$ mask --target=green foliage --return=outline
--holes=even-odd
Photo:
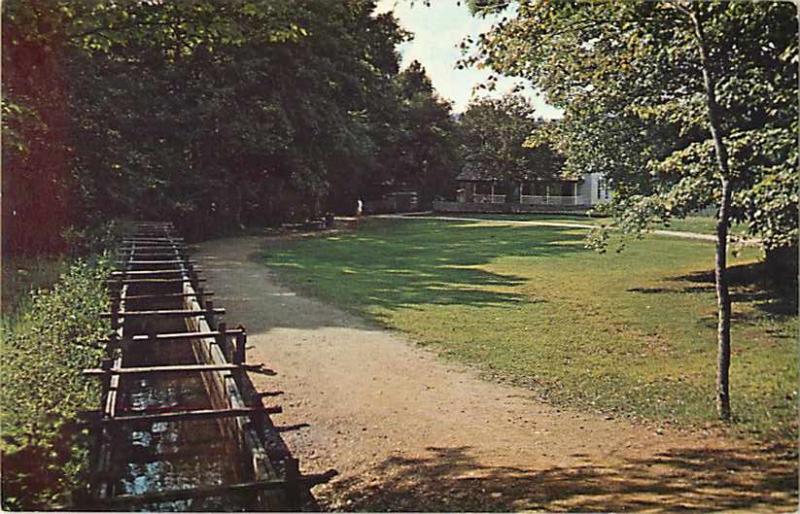
[[[18,312],[26,309],[30,304],[33,291],[50,288],[58,279],[61,274],[68,268],[69,264],[63,257],[46,257],[40,256],[29,258],[4,256],[2,263],[2,303],[1,301],[3,326],[15,319]]]
[[[385,185],[423,187],[440,195],[455,157],[449,108],[430,91],[412,91],[399,75],[396,45],[409,37],[390,14],[376,15],[373,1],[323,2],[315,0],[235,0],[227,3],[204,0],[186,3],[152,2],[29,3],[20,1],[4,2],[3,95],[39,116],[40,125],[10,119],[9,131],[21,144],[9,145],[4,158],[3,188],[10,200],[4,203],[4,237],[6,247],[16,252],[57,247],[67,226],[79,231],[110,217],[148,217],[174,220],[190,238],[247,225],[317,215],[326,210],[350,210],[357,199]],[[32,72],[30,62],[41,63]]]
[[[3,496],[4,508],[35,510],[53,508],[67,501],[69,491],[75,486],[84,465],[85,452],[71,423],[75,421],[78,411],[95,408],[99,399],[99,391],[96,383],[82,376],[81,369],[97,365],[102,353],[96,342],[108,332],[109,327],[100,317],[100,313],[108,309],[105,280],[110,268],[105,258],[94,262],[76,261],[50,290],[40,290],[32,294],[30,301],[15,321],[3,327],[1,369],[4,382],[0,391],[0,417],[3,429],[2,447],[3,457]]]
[[[553,178],[560,173],[562,160],[550,147],[548,142],[529,142],[534,135],[545,130],[545,123],[535,117],[535,111],[531,102],[519,95],[507,95],[500,98],[484,98],[472,102],[463,116],[460,123],[462,134],[465,168],[473,170],[480,175],[499,177],[514,182]]]
[[[125,232],[125,223],[119,220],[110,220],[87,226],[82,227],[70,226],[65,229],[63,237],[71,256],[82,256],[102,254],[107,248],[113,248],[121,238]]]
[[[418,191],[423,206],[429,206],[433,199],[451,194],[454,189],[454,177],[460,167],[459,131],[451,114],[451,105],[437,95],[425,70],[419,62],[414,61],[395,77],[393,85],[399,103],[388,122],[386,142],[380,150],[378,160],[384,163],[383,174],[372,179],[371,185],[396,189],[405,188]]]
[[[30,109],[11,100],[4,94],[2,100],[2,135],[4,143],[3,148],[10,154],[25,155],[28,151],[28,146],[26,143],[22,127],[27,124],[30,125],[35,125],[37,121],[35,114]]]
[[[750,234],[762,239],[767,250],[796,242],[799,180],[797,174],[797,18],[793,5],[781,2],[640,2],[546,2],[525,0],[513,3],[517,9],[478,41],[477,53],[466,60],[486,64],[498,72],[525,77],[542,90],[550,103],[565,109],[565,117],[548,139],[566,155],[568,170],[603,172],[616,190],[614,214],[639,210],[639,214],[616,220],[633,233],[651,221],[661,221],[666,217],[681,217],[695,209],[716,205],[720,202],[719,172],[709,131],[708,112],[699,52],[691,16],[697,16],[704,31],[720,114],[723,141],[729,148],[730,181],[734,189],[732,220],[747,224]],[[510,3],[480,2],[491,10],[503,9]]]

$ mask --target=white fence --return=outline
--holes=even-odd
[[[473,202],[478,203],[505,203],[506,199],[506,195],[488,194],[473,194]]]
[[[591,204],[588,198],[584,196],[556,196],[552,195],[548,196],[532,195],[520,195],[520,203],[532,205],[555,205],[566,206],[587,205]]]

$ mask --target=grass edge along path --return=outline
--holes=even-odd
[[[713,278],[713,248],[706,242],[650,237],[635,242],[622,254],[602,255],[583,249],[584,229],[525,226],[465,221],[367,219],[357,232],[330,234],[304,240],[283,242],[268,252],[265,261],[285,283],[404,334],[446,356],[475,366],[491,377],[529,386],[554,402],[685,426],[717,426],[712,404],[716,353]],[[758,284],[757,250],[745,249],[731,260],[735,296],[734,349],[732,377],[736,432],[763,438],[793,438],[797,428],[797,358],[794,341],[797,330],[796,307],[769,296]]]

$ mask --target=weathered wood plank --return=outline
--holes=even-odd
[[[165,275],[179,275],[183,273],[196,272],[201,272],[202,268],[198,267],[193,267],[191,271],[187,269],[168,269],[146,270],[133,270],[115,271],[111,272],[111,276],[147,276],[154,275],[152,276]]]
[[[268,479],[256,481],[231,484],[225,484],[151,492],[138,495],[119,495],[103,500],[98,501],[98,506],[117,507],[186,500],[211,497],[246,492],[264,490],[277,490],[286,488],[286,480]],[[339,474],[334,470],[330,470],[324,473],[303,475],[297,479],[309,488],[327,482]]]
[[[198,291],[193,293],[175,293],[155,294],[133,295],[126,296],[125,300],[128,301],[142,300],[175,298],[190,297],[214,296],[214,291],[204,291],[202,292]]]
[[[237,364],[192,364],[188,365],[175,365],[140,367],[115,367],[107,369],[99,368],[94,368],[84,369],[83,374],[87,376],[95,376],[102,377],[108,375],[121,375],[125,376],[136,375],[148,375],[166,373],[191,373],[215,371],[254,370],[261,369],[264,365],[257,364],[253,365],[249,364],[235,365]]]
[[[144,317],[153,316],[176,317],[193,317],[206,315],[210,313],[217,314],[225,314],[226,310],[223,308],[213,308],[215,309],[199,310],[167,309],[163,310],[131,311],[121,311],[114,313],[109,312],[101,313],[101,317],[105,318],[109,318],[113,315],[121,317]],[[126,301],[131,299],[126,297]]]
[[[139,265],[156,265],[179,264],[193,264],[197,262],[192,259],[178,259],[156,260],[119,260],[116,262],[120,265],[130,264]]]
[[[204,282],[207,280],[203,278],[198,278],[194,279],[190,278],[184,278],[170,279],[166,278],[160,279],[154,278],[126,279],[112,279],[108,280],[108,284],[135,284],[150,283],[154,284],[181,283]]]
[[[207,331],[187,332],[173,333],[155,334],[155,341],[160,342],[175,340],[180,340],[215,337],[219,335],[222,332],[214,330],[215,331]],[[147,335],[135,335],[126,339],[136,342],[143,342],[150,341],[151,337]],[[229,329],[224,332],[227,335],[235,335],[242,332],[242,329]],[[108,339],[102,339],[97,342],[103,344],[108,343]]]
[[[272,406],[270,407],[251,407],[220,409],[206,409],[176,412],[168,412],[152,414],[117,416],[109,418],[102,418],[96,421],[103,424],[114,424],[135,422],[180,421],[212,419],[217,419],[233,417],[249,416],[255,414],[278,414],[282,412],[281,406]]]

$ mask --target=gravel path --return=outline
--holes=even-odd
[[[447,363],[431,352],[405,341],[402,335],[373,326],[334,307],[297,294],[276,283],[273,273],[257,261],[262,250],[276,241],[259,236],[214,240],[200,245],[197,256],[216,295],[216,304],[227,308],[228,325],[244,324],[248,330],[248,361],[266,363],[278,376],[251,375],[260,391],[283,390],[284,414],[274,417],[278,425],[309,423],[311,427],[285,433],[288,445],[300,459],[303,472],[319,472],[335,467],[341,475],[328,485],[314,489],[324,508],[346,510],[511,510],[528,509],[598,511],[700,509],[790,510],[796,507],[797,473],[792,450],[741,443],[710,433],[689,433],[630,421],[558,409],[540,401],[528,390],[482,380],[470,369]]]

